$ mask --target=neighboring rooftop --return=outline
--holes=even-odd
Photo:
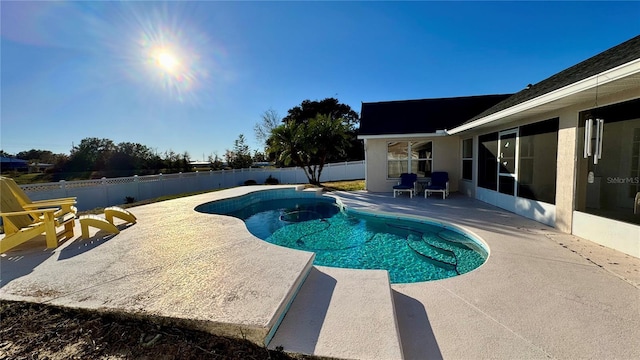
[[[359,135],[413,134],[435,133],[439,130],[450,129],[462,124],[475,115],[510,97],[513,94],[498,94],[494,95],[411,100],[364,103],[362,105]]]
[[[466,122],[471,122],[506,109],[524,102],[546,94],[590,77],[640,58],[640,35],[592,57],[560,72],[536,84],[527,87],[519,92],[487,109]]]
[[[22,169],[26,169],[28,166],[28,161],[20,159],[9,157],[1,157],[0,155],[0,167],[4,170]]]
[[[15,163],[26,164],[29,162],[26,160],[24,160],[11,157],[4,157],[0,156],[0,162],[5,163]]]

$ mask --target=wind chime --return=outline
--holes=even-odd
[[[585,121],[584,140],[584,148],[583,155],[586,160],[593,155],[593,164],[597,165],[602,156],[602,148],[604,124],[604,119],[598,118],[594,115],[598,105],[598,79],[596,76],[596,82],[595,103],[594,110],[590,113]],[[587,181],[589,183],[593,183],[595,178],[594,171],[589,171]],[[592,140],[596,140],[593,143]]]

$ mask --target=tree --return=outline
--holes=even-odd
[[[224,166],[222,161],[216,152],[215,154],[209,155],[208,160],[210,164],[211,169],[214,170],[221,170],[225,167]]]
[[[74,171],[104,171],[111,156],[116,148],[112,140],[95,138],[86,138],[81,140],[80,144],[72,148],[68,164],[69,170]]]
[[[170,150],[164,152],[164,162],[163,160],[165,170],[166,172],[171,173],[178,171],[179,167],[179,154],[176,154],[172,149],[168,149]]]
[[[253,164],[253,160],[250,152],[249,147],[245,142],[245,138],[243,134],[240,134],[238,138],[234,142],[234,146],[233,150],[227,150],[225,155],[228,166],[235,169],[249,168]]]
[[[257,150],[254,150],[253,158],[253,163],[267,162],[268,160],[265,154],[266,153],[261,152]],[[266,139],[265,142],[266,144]]]
[[[263,143],[266,147],[267,138],[268,139],[273,129],[280,125],[282,120],[278,114],[275,110],[270,108],[262,114],[262,120],[260,123],[256,123],[254,127],[255,136],[259,143]]]
[[[54,154],[50,151],[46,150],[40,150],[32,149],[27,151],[22,151],[16,154],[16,158],[29,161],[30,162],[53,163]]]
[[[272,130],[271,135],[267,141],[268,146],[267,151],[269,157],[276,161],[278,165],[288,166],[292,164],[296,166],[302,166],[303,162],[300,153],[304,147],[303,130],[303,125],[292,121],[288,121]]]
[[[348,141],[340,155],[330,154],[328,161],[339,161],[364,160],[364,148],[361,140],[357,139],[359,123],[359,115],[348,105],[340,103],[336,98],[326,98],[320,101],[304,100],[299,106],[289,109],[287,115],[282,122],[293,121],[297,123],[303,123],[315,117],[319,114],[327,115],[333,119],[341,118],[343,123],[347,129],[347,135]]]
[[[129,176],[134,174],[138,174],[152,170],[155,166],[157,162],[156,156],[151,149],[138,143],[122,142],[116,146],[116,149],[109,159],[108,166],[108,171],[110,175],[121,176]]]
[[[180,161],[180,164],[181,172],[188,172],[192,171],[192,169],[190,155],[186,150],[182,155],[182,157]]]
[[[323,114],[333,119],[341,118],[343,122],[351,130],[355,129],[359,123],[359,115],[348,105],[340,103],[336,98],[326,98],[320,101],[304,100],[299,106],[289,109],[287,115],[283,120],[283,122],[294,121],[297,123],[306,122],[307,120],[315,118],[319,114]]]
[[[68,156],[64,154],[55,154],[48,150],[31,149],[27,151],[22,151],[16,154],[16,158],[29,161],[29,163],[36,163],[53,164],[53,168],[47,171],[60,171],[68,160]]]
[[[310,184],[319,185],[322,171],[330,156],[340,156],[348,145],[348,124],[341,118],[333,118],[329,115],[319,114],[303,123],[288,121],[273,130],[272,135],[268,140],[268,152],[283,164],[288,165],[292,163],[304,169]]]

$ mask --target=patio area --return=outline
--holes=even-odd
[[[491,252],[488,261],[476,271],[454,278],[432,282],[393,285],[396,313],[405,359],[431,358],[458,359],[481,358],[525,359],[538,358],[589,358],[628,359],[640,357],[640,278],[640,260],[568,234],[563,234],[550,227],[455,193],[444,201],[438,197],[392,198],[390,194],[340,193],[340,198],[349,207],[424,216],[453,223],[463,227],[482,238],[489,246]]]
[[[53,250],[44,250],[44,239],[29,242],[0,257],[0,298],[110,311],[130,312],[224,335],[247,338],[255,342],[316,355],[350,358],[460,359],[491,358],[640,358],[640,259],[617,252],[461,195],[453,194],[445,200],[437,196],[425,198],[361,192],[332,192],[349,208],[428,217],[461,226],[484,240],[490,248],[489,260],[477,270],[451,279],[411,284],[385,284],[391,300],[387,301],[369,280],[385,285],[380,271],[346,270],[312,266],[313,254],[271,245],[250,235],[240,219],[194,212],[194,206],[213,200],[237,196],[269,187],[251,185],[131,208],[139,222],[111,237],[82,240],[76,223],[76,237]],[[363,317],[353,305],[354,293],[376,300],[372,302],[386,317],[362,307]],[[301,340],[291,326],[302,325],[312,324],[313,329],[304,333],[307,338]],[[339,346],[323,346],[335,342],[334,336],[344,342]],[[368,323],[364,327],[352,318]],[[352,327],[359,331],[344,331]]]

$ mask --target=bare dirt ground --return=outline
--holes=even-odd
[[[319,359],[315,357],[287,354],[281,351],[273,351],[244,340],[217,336],[207,333],[183,328],[157,325],[149,321],[124,315],[93,312],[32,303],[5,301],[0,301],[0,360],[19,359],[146,359],[271,359],[275,360],[296,359]]]

